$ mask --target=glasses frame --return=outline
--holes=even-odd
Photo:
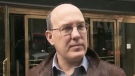
[[[61,34],[65,36],[65,35],[61,33],[61,29],[60,28],[64,26],[60,26],[59,28],[52,29],[48,29],[51,31],[58,30]],[[86,23],[85,22],[86,33],[89,29],[90,24]],[[71,33],[69,34],[66,35],[70,35],[72,32],[74,27],[73,26]],[[79,33],[83,34],[81,32],[80,33],[78,29],[77,29]],[[76,25],[75,27],[77,27]],[[85,33],[85,32],[84,31],[84,33]]]

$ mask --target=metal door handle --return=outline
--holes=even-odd
[[[6,71],[5,66],[5,62],[7,61],[7,57],[3,62],[3,76],[5,76],[5,69]]]

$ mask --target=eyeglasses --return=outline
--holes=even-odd
[[[65,25],[55,29],[50,29],[51,31],[55,30],[59,30],[62,35],[70,35],[72,32],[74,27],[72,25],[66,24],[68,25]],[[79,33],[82,33],[80,34],[87,32],[88,28],[89,28],[89,24],[87,23],[83,23],[85,22],[77,24],[77,26],[76,26]]]

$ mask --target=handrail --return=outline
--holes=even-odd
[[[102,58],[114,58],[114,56],[106,56],[104,57],[99,57]]]
[[[5,76],[5,62],[7,61],[7,57],[3,62],[3,76]]]
[[[108,60],[105,61],[109,62],[113,62],[115,60],[110,60],[112,59]]]
[[[37,66],[39,64],[29,64],[29,66]]]

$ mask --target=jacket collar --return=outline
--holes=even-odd
[[[46,76],[44,75],[48,76],[52,76],[52,67],[53,57],[56,52],[55,50],[54,50],[49,53],[49,54],[44,60],[41,64],[42,71],[41,71],[39,76]]]
[[[89,62],[90,66],[91,67],[97,67],[99,63],[100,59],[96,52],[92,50],[89,48],[88,47],[86,54],[86,55],[90,60],[90,64]]]
[[[86,54],[86,56],[90,59],[89,68],[88,66],[87,76],[90,75],[95,76],[99,76],[100,75],[100,71],[96,68],[98,65],[100,61],[100,59],[96,52],[92,50],[89,48],[88,47]],[[52,66],[53,58],[56,52],[55,50],[53,51],[50,52],[50,53],[43,62],[44,63],[40,63],[44,66],[42,66],[43,69],[39,76],[44,76],[44,75],[48,76],[52,76]]]
[[[96,52],[88,48],[87,51],[86,56],[88,56],[90,60],[89,67],[88,68],[87,75],[85,76],[90,76],[88,75],[95,76],[100,76],[101,72],[98,68],[97,68],[100,62],[100,59]]]

